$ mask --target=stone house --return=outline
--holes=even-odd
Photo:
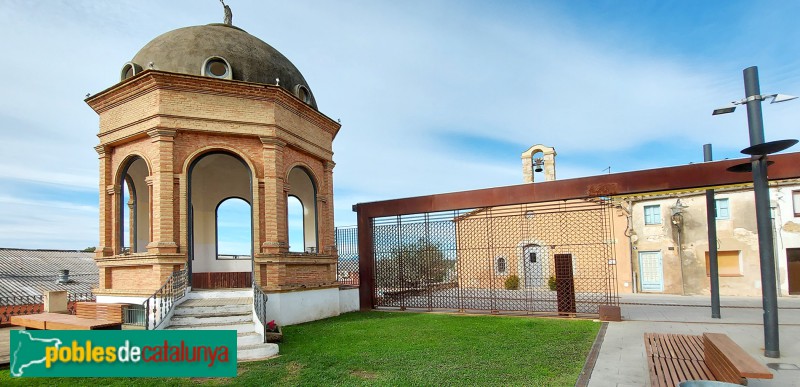
[[[635,291],[671,294],[710,294],[710,286],[705,191],[687,192],[628,197],[621,200],[630,213],[629,229],[626,233],[630,239],[632,276]],[[715,193],[715,208],[720,285],[720,294],[728,296],[761,296],[760,264],[753,189],[750,185],[718,188]],[[779,295],[800,294],[800,180],[770,182],[770,193],[774,236],[775,260]]]

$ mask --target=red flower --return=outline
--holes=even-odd
[[[277,327],[278,327],[274,320],[272,320],[267,323],[267,328],[271,331],[277,331]]]

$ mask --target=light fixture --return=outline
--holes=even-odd
[[[770,104],[783,102],[791,100],[798,98],[797,96],[788,95],[784,94],[770,94],[768,95],[754,95],[743,99],[738,101],[733,101],[728,105],[724,107],[718,108],[712,111],[712,115],[717,115],[731,113],[735,111],[737,105],[746,105],[750,101],[763,101],[771,99]]]
[[[731,105],[713,110],[712,115],[717,115],[731,113],[735,111],[736,107],[734,103],[731,103]]]
[[[771,104],[774,103],[784,102],[798,98],[797,96],[794,96],[782,94],[773,94],[766,97],[771,97],[772,99]]]

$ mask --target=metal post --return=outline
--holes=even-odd
[[[775,265],[771,224],[770,203],[767,178],[767,165],[765,156],[753,159],[752,164],[760,260],[765,344],[765,357],[780,358],[778,315]],[[764,134],[758,73],[757,67],[753,66],[743,70],[747,108],[749,133],[751,146],[760,144],[764,142]]]
[[[374,309],[374,299],[376,282],[375,279],[375,263],[373,237],[373,218],[369,217],[362,209],[359,204],[353,205],[353,210],[357,212],[357,223],[359,270],[359,289],[360,311],[368,311]]]
[[[721,318],[720,307],[719,282],[718,255],[715,204],[715,194],[713,188],[706,191],[708,243],[709,243],[709,257],[711,296],[711,318]],[[712,148],[711,144],[703,144],[704,161],[708,162],[713,160],[712,153]]]

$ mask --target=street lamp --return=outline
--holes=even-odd
[[[789,148],[798,142],[797,140],[787,140],[764,142],[764,134],[761,101],[772,99],[771,103],[782,102],[798,98],[781,94],[761,95],[757,67],[753,66],[743,70],[746,98],[733,102],[728,106],[714,110],[712,115],[724,114],[733,112],[737,105],[746,105],[747,109],[750,146],[741,152],[751,156],[751,162],[734,166],[727,170],[734,172],[752,172],[755,198],[761,272],[762,302],[764,313],[765,357],[780,358],[775,264],[767,174],[768,161],[766,155]]]

